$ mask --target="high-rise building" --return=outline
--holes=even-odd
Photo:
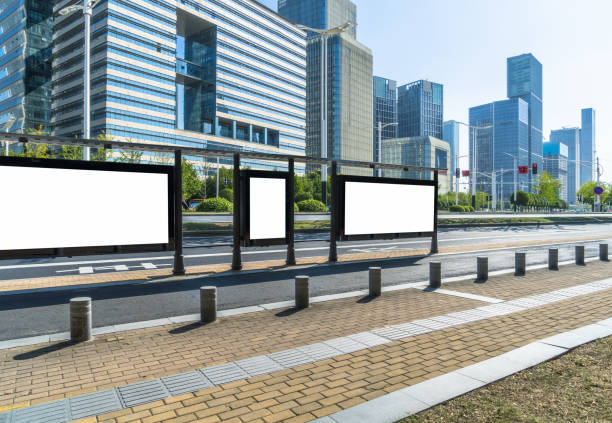
[[[449,169],[450,165],[450,147],[448,142],[429,136],[417,137],[398,138],[383,140],[382,145],[382,158],[384,163],[399,164],[409,166]],[[431,180],[433,176],[431,171],[413,171],[383,170],[383,177],[403,178],[425,180]],[[450,171],[439,173],[439,193],[444,194],[450,191]]]
[[[580,146],[580,155],[581,159],[580,168],[580,186],[590,181],[595,177],[594,172],[596,172],[596,140],[595,136],[596,132],[596,117],[595,110],[591,108],[584,108],[581,112]]]
[[[176,144],[235,151],[252,151],[304,155],[306,130],[306,34],[286,19],[253,0],[196,1],[150,0],[103,0],[93,9],[91,46],[92,62],[91,71],[92,137],[102,132],[117,139]],[[83,92],[83,12],[56,17],[53,38],[53,124],[55,134],[69,136],[82,134]],[[245,165],[260,168],[286,168],[286,164],[247,160],[242,160]],[[56,12],[71,4],[71,0],[62,0],[55,3]]]
[[[561,143],[566,145],[568,149],[567,156],[568,163],[567,168],[567,202],[571,204],[576,204],[577,193],[580,188],[580,164],[581,160],[580,135],[580,128],[564,128],[562,129],[550,131],[550,143]]]
[[[351,0],[278,0],[278,13],[296,23],[316,29],[328,29],[337,27],[345,24],[348,22],[356,24],[357,7]],[[352,25],[346,32],[351,38],[356,39],[356,25]]]
[[[307,49],[307,81],[306,94],[307,100],[306,153],[310,156],[321,156],[321,129],[322,113],[326,114],[327,130],[327,158],[362,161],[373,161],[373,127],[372,123],[373,109],[373,58],[371,50],[356,41],[353,34],[345,32],[327,37],[327,60],[326,79],[322,79],[321,70],[322,48],[321,35],[309,33]],[[279,12],[296,23],[319,29],[329,29],[350,22],[356,22],[356,6],[348,0],[278,0]],[[328,80],[326,93],[327,101],[326,113],[322,111],[322,83]],[[350,169],[354,173],[372,173],[366,169]],[[313,8],[321,9],[316,12]]]
[[[513,57],[507,58],[507,96],[510,98],[520,98],[527,102],[529,106],[528,116],[529,136],[527,148],[529,152],[527,165],[531,168],[534,163],[541,166],[542,160],[543,127],[542,96],[542,65],[532,54],[528,53]],[[530,172],[529,177],[530,183],[533,178]]]
[[[382,131],[380,135],[381,140],[393,138],[397,138],[397,125],[391,125],[397,122],[397,85],[395,81],[380,77],[374,75],[374,117],[373,121],[374,133],[373,146],[374,144],[373,157],[375,162],[381,161],[378,156],[379,122],[382,126]]]
[[[508,200],[513,192],[515,172],[518,172],[518,166],[528,166],[528,104],[520,98],[514,98],[499,101],[470,108],[469,113],[470,132],[469,136],[471,172],[476,182],[476,190],[485,192],[493,193],[492,184],[493,170],[498,184],[496,191],[497,195],[503,195],[503,200]],[[529,186],[527,175],[517,174],[517,189],[527,191]],[[516,169],[514,158],[516,158]]]
[[[398,137],[427,136],[432,136],[441,139],[443,135],[443,85],[424,80],[420,80],[398,87]]]
[[[543,145],[543,170],[560,183],[559,196],[560,199],[566,202],[568,201],[568,146],[561,142],[545,142]]]
[[[53,18],[53,3],[49,1],[27,0],[1,0],[0,6],[0,129],[4,131],[25,132],[31,129],[41,129],[45,132],[49,131],[51,103],[51,53]]]
[[[443,123],[443,140],[449,143],[450,149],[450,167],[449,171],[451,176],[451,181],[454,180],[456,168],[459,168],[459,164],[457,161],[457,157],[460,153],[460,123],[454,120],[450,120]]]

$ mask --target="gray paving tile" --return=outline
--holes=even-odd
[[[558,356],[566,352],[568,349],[539,342],[535,342],[516,349],[500,355],[499,357],[524,365],[524,368],[528,368]]]
[[[392,326],[407,333],[411,336],[416,336],[421,334],[428,333],[432,331],[432,329],[421,326],[411,323],[405,323],[407,324],[403,324]]]
[[[6,411],[8,412],[4,412],[0,413],[0,423],[9,423],[11,418],[12,411]]]
[[[484,383],[491,383],[525,369],[524,365],[507,359],[503,357],[498,356],[491,359],[465,367],[456,371],[458,373],[471,378],[482,381]]]
[[[608,318],[608,319],[603,320],[596,323],[596,324],[601,325],[608,326],[612,326],[612,318]]]
[[[390,340],[377,335],[373,333],[368,331],[369,332],[363,332],[351,335],[347,337],[368,347],[372,347],[384,344],[390,342]]]
[[[70,410],[72,419],[80,419],[122,409],[122,405],[116,390],[112,389],[74,397],[69,399]]]
[[[428,408],[429,406],[415,398],[405,394],[400,390],[344,410],[333,414],[329,416],[333,422],[340,423],[354,423],[358,422],[379,423],[394,423],[403,418]]]
[[[296,348],[303,352],[312,358],[312,361],[318,361],[330,358],[344,354],[345,353],[324,343],[316,343]]]
[[[503,303],[505,304],[515,306],[523,308],[532,308],[541,306],[547,304],[547,302],[545,301],[535,299],[531,298],[519,298],[521,299],[517,299]]]
[[[344,354],[349,353],[368,348],[365,344],[356,341],[347,337],[340,337],[342,338],[337,338],[323,342],[325,344],[337,350]]]
[[[213,384],[218,385],[238,380],[250,378],[249,376],[244,370],[234,363],[227,363],[220,365],[214,366],[201,369],[200,370]]]
[[[475,313],[470,313],[462,311],[461,312],[457,312],[448,314],[447,316],[453,318],[455,318],[461,320],[466,323],[486,319],[487,317],[482,313],[477,314]]]
[[[13,410],[12,421],[11,423],[63,423],[69,421],[68,408],[68,404],[67,400],[60,400],[44,404]]]
[[[251,377],[274,372],[279,371],[285,369],[281,365],[274,361],[270,358],[266,356],[259,356],[251,358],[234,362],[247,373]]]
[[[410,323],[434,330],[439,330],[447,328],[453,326],[450,324],[430,319],[420,319],[422,320],[417,320]]]
[[[170,396],[160,379],[153,379],[155,380],[146,381],[123,386],[118,388],[120,397],[126,408],[135,406],[141,404],[155,401],[166,398]]]
[[[612,326],[602,325],[598,323],[579,328],[560,334],[540,340],[541,343],[547,344],[569,349],[573,348],[578,346],[607,336],[612,335]]]
[[[545,294],[540,294],[527,297],[526,298],[530,299],[534,299],[545,302],[547,304],[567,299],[567,297],[562,295],[558,295],[547,293],[543,293]]]
[[[438,316],[430,318],[430,320],[439,321],[437,322],[445,323],[451,326],[454,326],[465,323],[465,320],[447,315],[441,315],[443,316]]]
[[[274,353],[268,355],[272,360],[276,362],[284,368],[288,368],[295,367],[300,365],[309,363],[314,361],[312,357],[296,348],[297,349],[292,349],[278,352]]]
[[[411,336],[408,332],[402,330],[396,327],[389,327],[373,330],[372,333],[385,338],[393,340],[397,340],[407,338]]]
[[[184,373],[161,378],[162,382],[171,395],[172,396],[180,395],[186,393],[193,392],[211,387],[214,385],[199,371],[192,371]]]
[[[431,406],[435,405],[462,394],[466,393],[483,386],[483,382],[468,377],[455,372],[452,372],[420,383],[401,390],[401,392]]]
[[[494,315],[499,316],[513,313],[525,310],[527,308],[509,304],[505,303],[499,303],[501,304],[496,304],[480,307],[477,309],[482,311],[494,313]]]

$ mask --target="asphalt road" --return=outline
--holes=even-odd
[[[268,271],[212,276],[202,276],[151,282],[133,282],[96,287],[0,296],[0,340],[68,331],[68,300],[76,296],[91,296],[94,301],[94,327],[196,313],[199,309],[198,288],[204,284],[217,286],[219,310],[293,299],[293,278],[299,274],[311,275],[311,295],[322,295],[367,288],[367,269],[373,262],[301,267],[289,270]],[[475,251],[487,244],[505,242],[538,240],[545,243],[592,235],[608,241],[612,240],[612,224],[593,225],[568,225],[542,228],[524,227],[450,230],[440,232],[440,246],[458,245],[472,246]],[[129,269],[151,262],[158,266],[171,264],[171,258],[163,255],[138,255],[137,257],[113,256],[14,262],[0,264],[0,280],[44,275],[78,274],[81,267],[92,268],[92,272],[123,271],[116,266],[125,266]],[[426,281],[428,273],[428,262],[434,255],[397,259],[381,260],[384,285]],[[402,250],[428,247],[429,240],[405,240],[339,243],[339,254],[387,250]],[[458,254],[443,254],[434,257],[443,262],[443,277],[457,276],[475,273],[475,252]],[[187,249],[186,265],[226,262],[231,261],[231,248],[217,245],[208,247],[200,246]],[[243,261],[285,258],[284,248],[243,248]],[[487,251],[490,271],[513,267],[513,249]],[[297,257],[327,255],[326,241],[305,241],[296,246]],[[547,256],[546,247],[519,248],[527,253],[528,265],[545,263]],[[573,258],[573,245],[560,245],[560,261]],[[586,256],[596,256],[598,251],[597,242],[588,242]],[[186,240],[187,244],[199,240]]]

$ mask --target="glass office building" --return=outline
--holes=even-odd
[[[543,145],[543,170],[549,174],[552,178],[557,180],[560,184],[559,194],[559,198],[564,201],[568,202],[568,183],[568,146],[560,142],[545,142]]]
[[[0,0],[0,130],[12,132],[25,132],[31,129],[41,129],[46,132],[50,130],[51,88],[51,52],[53,17],[53,6],[51,1],[29,0]]]
[[[328,65],[326,70],[327,86],[327,158],[363,161],[373,161],[373,128],[372,124],[373,108],[373,58],[371,50],[356,41],[352,32],[329,36],[326,51]],[[352,2],[345,0],[314,1],[310,0],[278,0],[279,12],[296,23],[320,29],[329,29],[350,22],[354,22],[356,18],[356,7]],[[311,33],[308,38],[307,53],[307,74],[306,153],[310,156],[321,156],[322,86],[321,64],[322,52],[321,36]],[[365,174],[373,174],[370,169],[351,169],[350,173]]]
[[[250,151],[304,155],[306,146],[306,34],[286,19],[254,0],[129,0],[102,0],[93,10],[91,46],[92,61],[91,72],[92,136],[102,133],[123,140],[177,144],[234,151]],[[55,19],[53,39],[53,128],[56,135],[72,136],[82,134],[83,86],[83,13],[75,12]],[[244,165],[267,169],[286,168],[286,163],[243,161]],[[56,12],[73,2],[69,0],[60,0],[54,6]]]
[[[581,159],[580,174],[580,186],[594,179],[596,170],[596,140],[595,136],[596,132],[596,117],[595,110],[591,108],[586,108],[581,110],[580,148],[580,155]]]
[[[492,193],[492,171],[496,172],[495,176],[499,187],[496,191],[505,201],[509,200],[514,188],[514,174],[517,170],[514,165],[514,157],[517,157],[517,166],[528,166],[528,104],[520,98],[512,98],[470,108],[469,113],[469,122],[471,127],[479,127],[484,129],[470,128],[469,139],[472,176],[476,181],[476,189],[483,192]],[[519,174],[517,180],[517,189],[527,191],[529,187],[528,175]],[[477,172],[474,172],[474,164]]]
[[[424,80],[421,80],[398,87],[398,137],[425,136],[432,136],[442,140],[443,134],[443,85]]]
[[[397,125],[389,125],[397,122],[397,85],[396,81],[390,80],[382,77],[374,76],[373,86],[374,88],[374,120],[373,118],[374,133],[373,146],[374,144],[373,157],[375,162],[381,161],[378,155],[379,122],[383,128],[380,136],[381,140],[393,138],[397,138]]]
[[[567,168],[567,201],[571,204],[575,204],[577,199],[577,193],[580,188],[580,163],[582,159],[581,157],[580,138],[580,128],[564,128],[562,129],[550,131],[550,143],[561,143],[566,145],[568,149],[567,156],[568,163]]]
[[[528,116],[529,128],[528,150],[529,152],[527,164],[530,168],[533,163],[542,164],[543,123],[542,98],[542,65],[531,53],[507,58],[507,96],[510,98],[520,98],[527,102],[529,106]],[[530,172],[529,179],[530,183],[533,179]]]

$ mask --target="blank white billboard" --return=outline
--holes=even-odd
[[[346,182],[345,184],[345,202],[344,235],[361,235],[429,232],[434,232],[435,196],[435,186],[358,182]]]
[[[13,166],[0,166],[0,180],[2,184],[2,194],[0,205],[0,221],[2,225],[2,234],[0,238],[0,251],[5,250],[138,245],[145,244],[165,244],[169,243],[168,190],[168,174],[45,168]]]
[[[265,178],[249,177],[250,190],[249,209],[250,218],[249,223],[249,236],[250,240],[283,239],[286,237],[286,180],[283,178]]]

